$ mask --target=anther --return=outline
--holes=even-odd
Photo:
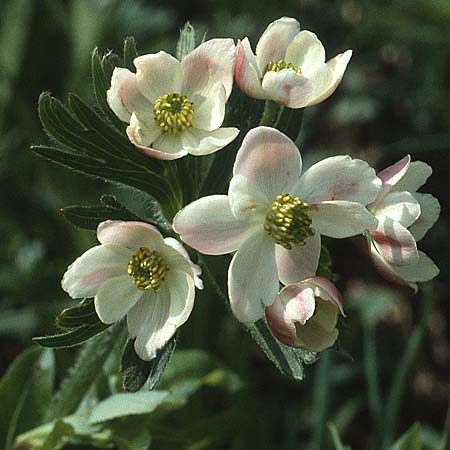
[[[168,93],[158,98],[154,104],[154,119],[163,133],[178,133],[192,126],[194,115],[194,105],[186,96],[176,93]]]
[[[269,71],[279,72],[284,69],[290,69],[297,73],[297,74],[301,75],[302,73],[301,69],[293,64],[284,60],[279,60],[278,62],[270,61],[266,66],[263,72],[263,77]]]

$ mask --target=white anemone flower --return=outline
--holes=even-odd
[[[137,57],[134,61],[136,73],[124,68],[115,68],[112,77],[111,86],[107,93],[108,104],[117,116],[123,121],[129,124],[127,131],[128,137],[138,150],[147,155],[158,159],[169,160],[180,158],[188,154],[198,156],[210,154],[224,147],[236,138],[239,132],[237,128],[221,128],[224,119],[226,102],[230,95],[232,89],[235,58],[235,46],[232,39],[212,39],[202,44],[185,56],[181,62],[172,56],[162,51]]]
[[[339,314],[344,316],[342,295],[332,282],[322,277],[311,277],[303,281],[285,286],[280,292],[272,305],[266,309],[267,322],[274,335],[282,342],[289,346],[302,348],[309,351],[319,352],[334,345],[338,335],[338,331],[336,327]]]
[[[377,177],[374,170],[365,162],[345,156],[338,156],[325,159],[312,166],[300,177],[302,162],[298,148],[287,136],[275,129],[267,127],[257,127],[247,134],[237,154],[228,195],[214,195],[201,198],[188,205],[175,216],[173,227],[186,244],[205,254],[215,255],[235,252],[228,273],[228,291],[233,313],[241,322],[255,322],[264,316],[265,307],[272,304],[278,292],[279,280],[284,284],[294,283],[316,274],[321,247],[320,234],[336,238],[343,238],[356,235],[376,228],[378,222],[363,206],[375,200],[382,183]]]
[[[408,285],[417,291],[417,282],[423,282],[431,280],[439,274],[439,270],[434,263],[424,252],[418,251],[417,244],[438,219],[440,212],[440,205],[437,199],[429,194],[417,192],[420,187],[425,184],[432,172],[431,166],[421,161],[412,162],[408,154],[403,159],[381,171],[378,175],[383,184],[382,189],[374,202],[369,207],[370,211],[378,218],[378,228],[368,233],[368,242],[372,259],[382,275],[391,280],[400,284]]]
[[[180,243],[172,238],[164,238],[155,227],[147,223],[132,221],[106,221],[98,225],[97,238],[100,244],[88,250],[69,267],[62,280],[62,288],[73,298],[87,298],[94,297],[95,310],[101,321],[109,325],[120,320],[126,315],[128,328],[131,337],[135,339],[135,350],[141,359],[150,360],[156,356],[157,350],[162,348],[174,334],[177,328],[186,322],[193,308],[195,292],[195,287],[202,289],[203,285],[199,277],[201,269],[190,260],[186,251]]]
[[[300,24],[293,18],[283,17],[269,24],[258,42],[255,55],[252,50],[248,38],[243,39],[237,46],[235,73],[236,83],[245,94],[256,99],[268,99],[291,108],[296,109],[313,105],[323,101],[332,95],[341,81],[353,51],[348,50],[325,63],[325,50],[322,44],[315,34],[309,31],[300,31]]]

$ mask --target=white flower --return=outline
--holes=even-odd
[[[312,277],[297,283],[288,285],[281,290],[272,306],[266,308],[266,315],[269,327],[275,336],[282,342],[293,347],[300,347],[309,351],[318,352],[332,346],[337,339],[338,333],[336,326],[339,313],[344,315],[342,297],[338,289],[327,279],[320,277]]]
[[[328,98],[335,90],[340,83],[352,54],[350,49],[325,63],[325,49],[315,34],[309,31],[300,31],[300,24],[293,18],[284,17],[271,23],[260,38],[256,48],[256,57],[252,50],[248,38],[238,43],[237,48],[235,72],[235,80],[242,91],[248,96],[259,99],[269,99],[291,108],[297,109],[316,104]]]
[[[426,182],[432,172],[432,168],[422,161],[411,162],[409,154],[402,159],[378,174],[383,183],[383,187],[375,201],[369,207],[370,211],[378,218],[378,228],[368,233],[368,242],[372,258],[376,266],[385,277],[400,284],[406,284],[417,290],[417,282],[422,282],[430,280],[439,274],[439,270],[432,261],[425,253],[418,251],[416,242],[423,238],[426,233],[438,219],[440,212],[440,206],[438,201],[433,195],[416,192]]]
[[[199,277],[201,271],[199,267],[191,262],[186,251],[179,242],[171,238],[164,238],[154,226],[141,222],[105,221],[98,226],[97,237],[100,244],[88,250],[69,267],[62,280],[62,288],[73,298],[85,298],[94,297],[95,309],[102,323],[111,324],[120,320],[126,315],[129,333],[135,340],[135,351],[144,360],[151,360],[157,353],[173,335],[178,327],[185,323],[189,316],[193,307],[195,292],[195,287],[202,289],[202,283]]]
[[[375,199],[382,184],[368,164],[345,155],[328,158],[314,165],[300,177],[302,163],[300,154],[294,143],[282,133],[273,128],[258,127],[248,133],[238,151],[229,188],[228,195],[215,195],[202,198],[188,205],[175,216],[173,227],[184,242],[203,253],[214,255],[236,252],[229,267],[228,278],[229,296],[233,313],[241,322],[253,322],[263,317],[265,307],[272,304],[278,292],[279,280],[284,284],[294,283],[315,275],[321,248],[320,235],[343,238],[359,234],[368,229],[376,229],[377,220],[363,207]]]
[[[222,148],[234,140],[239,132],[237,128],[220,128],[224,119],[225,105],[232,89],[235,54],[235,46],[232,39],[214,39],[203,43],[179,62],[176,58],[162,51],[156,54],[143,55],[135,59],[136,73],[123,68],[115,68],[107,95],[108,105],[122,121],[129,123],[127,130],[128,137],[138,150],[151,157],[168,160],[179,158],[189,153],[196,156],[210,154]]]

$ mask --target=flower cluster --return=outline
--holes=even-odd
[[[256,126],[243,136],[234,163],[227,194],[204,196],[186,205],[174,216],[172,227],[182,241],[194,250],[207,255],[233,254],[228,270],[228,296],[234,317],[246,324],[265,319],[275,337],[287,345],[317,352],[333,345],[338,336],[337,317],[344,314],[342,296],[332,281],[317,275],[322,246],[321,236],[340,239],[361,235],[367,239],[369,252],[377,268],[388,279],[417,288],[416,283],[433,279],[439,272],[431,259],[417,249],[417,243],[439,217],[439,202],[430,195],[417,192],[431,174],[431,168],[423,162],[411,162],[408,156],[377,174],[367,162],[344,155],[329,157],[302,171],[302,155],[292,140],[276,128]],[[234,79],[242,92],[250,97],[296,109],[314,105],[328,98],[340,83],[352,54],[350,49],[325,63],[325,50],[315,34],[300,30],[298,22],[290,18],[282,18],[269,25],[257,44],[255,56],[247,38],[235,44],[231,39],[214,39],[204,42],[180,61],[164,52],[136,57],[134,63],[137,72],[115,67],[107,97],[108,104],[114,113],[128,125],[126,132],[135,148],[149,157],[166,160],[211,154],[227,146],[239,135],[239,129],[222,126]],[[201,289],[200,270],[177,239],[163,236],[154,226],[143,222],[109,221],[100,224],[97,231],[99,245],[87,251],[70,266],[61,284],[72,298],[93,297],[98,318],[107,325],[126,317],[129,333],[135,340],[135,350],[142,359],[150,361],[188,318],[193,307],[195,287]]]

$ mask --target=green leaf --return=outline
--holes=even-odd
[[[62,333],[49,336],[35,337],[32,340],[43,347],[54,348],[64,348],[76,346],[88,340],[94,336],[106,330],[110,325],[99,322],[91,325],[84,325],[69,331]]]
[[[422,450],[421,428],[419,423],[415,423],[410,429],[397,440],[391,448],[391,450]]]
[[[329,422],[328,426],[331,436],[335,449],[336,450],[350,450],[350,447],[345,447],[342,442],[337,428],[334,424],[330,423]]]
[[[13,363],[0,381],[0,402],[2,406],[0,410],[0,448],[9,449],[16,435],[38,424],[42,418],[50,400],[53,384],[53,359],[49,352],[37,347],[31,347],[19,356]]]
[[[100,323],[100,321],[96,313],[93,299],[88,299],[76,306],[64,309],[56,318],[56,324],[59,328],[63,328],[68,329],[77,328],[86,325],[94,325]]]
[[[148,381],[148,386],[151,391],[154,388],[160,379],[169,360],[175,348],[176,342],[176,336],[173,336],[166,344],[163,348],[158,351],[156,357],[149,361],[143,361],[135,352],[133,339],[128,339],[122,355],[121,366],[121,370],[123,377],[123,385],[124,389],[130,392],[136,392]]]
[[[177,59],[180,61],[196,47],[196,40],[194,27],[187,21],[184,26],[180,30],[180,34],[176,50]]]
[[[133,63],[133,61],[138,55],[136,44],[134,37],[127,37],[124,42],[123,57],[123,59],[125,67],[134,72],[135,71],[135,67]]]
[[[89,420],[90,423],[100,423],[117,418],[132,415],[141,415],[150,413],[163,403],[165,399],[169,396],[169,392],[165,391],[155,391],[149,392],[125,393],[115,394],[100,402],[94,409],[90,415]]]
[[[57,420],[54,424],[52,431],[49,434],[42,445],[37,450],[58,450],[63,448],[68,441],[67,437],[73,436],[75,432],[71,425],[61,420]]]

